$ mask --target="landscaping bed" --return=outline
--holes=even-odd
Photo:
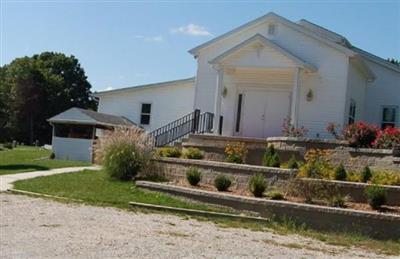
[[[281,201],[250,197],[243,195],[236,195],[227,193],[204,190],[210,187],[202,187],[204,189],[183,187],[171,184],[148,182],[137,182],[137,186],[152,190],[161,191],[172,194],[205,202],[228,206],[240,210],[254,211],[265,217],[271,217],[277,220],[289,219],[294,221],[299,224],[304,224],[312,228],[320,230],[358,232],[376,238],[389,239],[387,238],[400,239],[400,232],[397,230],[400,223],[400,216],[397,209],[396,214],[381,213],[368,211],[362,211],[351,209],[335,208],[311,204],[306,204],[290,201]]]

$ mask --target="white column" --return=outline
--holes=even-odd
[[[300,68],[297,67],[294,72],[293,83],[292,95],[291,106],[291,122],[294,127],[298,127],[298,114],[299,106],[300,86]]]
[[[221,111],[221,98],[223,86],[223,70],[221,67],[217,67],[217,78],[215,95],[214,112],[214,134],[218,134],[219,126]]]

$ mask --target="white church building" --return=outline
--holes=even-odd
[[[151,132],[197,109],[214,114],[213,133],[228,136],[235,136],[263,138],[282,135],[282,125],[285,118],[290,118],[294,126],[303,126],[309,130],[308,137],[327,137],[326,125],[331,122],[344,126],[355,121],[361,120],[382,126],[389,125],[399,126],[400,88],[400,67],[354,46],[342,36],[305,20],[293,22],[272,12],[230,31],[188,51],[197,59],[197,75],[193,78],[136,86],[101,92],[95,94],[99,99],[98,112],[123,116]]]

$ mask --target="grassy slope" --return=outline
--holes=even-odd
[[[168,195],[156,192],[145,191],[134,187],[131,181],[125,182],[110,179],[103,171],[91,171],[87,170],[80,173],[64,174],[36,178],[28,180],[17,181],[14,186],[16,189],[82,200],[90,204],[104,206],[112,206],[120,208],[129,208],[128,202],[132,201],[185,208],[207,210],[220,211],[227,212],[224,209],[199,203],[192,203],[188,201],[174,198]],[[303,228],[295,225],[291,222],[279,223],[272,221],[268,224],[256,222],[218,218],[211,218],[196,217],[201,220],[210,220],[224,227],[240,227],[249,228],[256,231],[273,231],[279,234],[298,234],[319,240],[329,244],[343,246],[350,250],[352,246],[360,247],[380,253],[394,255],[400,255],[400,240],[396,241],[384,241],[374,240],[366,237],[353,234],[333,233],[323,233]]]
[[[47,170],[55,168],[90,165],[87,163],[76,161],[56,160],[52,160],[48,159],[51,151],[33,147],[18,147],[11,150],[7,149],[0,151],[0,175],[9,174],[42,170]]]

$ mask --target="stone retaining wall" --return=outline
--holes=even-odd
[[[143,182],[137,181],[136,186],[152,190],[164,192],[204,202],[227,206],[240,210],[254,211],[265,217],[273,218],[277,220],[292,220],[299,224],[304,224],[312,229],[345,232],[345,231],[361,233],[375,238],[386,239],[400,239],[400,233],[399,229],[400,221],[400,216],[396,215],[390,215],[372,212],[356,211],[358,210],[335,208],[282,201],[277,201],[247,197],[218,192],[213,192],[164,184],[149,182]]]
[[[238,164],[203,160],[196,160],[172,158],[159,158],[154,161],[154,171],[170,180],[181,181],[186,181],[186,173],[189,167],[194,166],[198,168],[202,173],[202,178],[201,183],[209,184],[213,185],[215,177],[220,174],[226,174],[232,178],[232,187],[230,188],[241,190],[246,189],[250,178],[253,174],[262,173],[267,178],[274,178],[277,182],[286,180],[296,175],[296,170],[284,169],[259,166]]]
[[[256,165],[261,165],[263,155],[268,144],[273,144],[277,150],[280,156],[282,162],[287,162],[293,154],[299,160],[303,160],[304,154],[311,149],[326,149],[331,151],[331,160],[334,165],[344,164],[347,170],[360,170],[367,165],[375,169],[399,171],[400,174],[400,158],[392,156],[393,151],[389,149],[367,149],[363,148],[357,149],[348,147],[347,141],[343,141],[322,139],[298,138],[286,137],[275,137],[264,139],[259,139],[236,137],[229,137],[209,135],[190,135],[188,139],[182,143],[182,147],[195,147],[205,151],[205,159],[216,161],[225,161],[226,157],[224,150],[227,144],[233,144],[239,142],[244,142],[249,150],[247,157],[246,163]]]

